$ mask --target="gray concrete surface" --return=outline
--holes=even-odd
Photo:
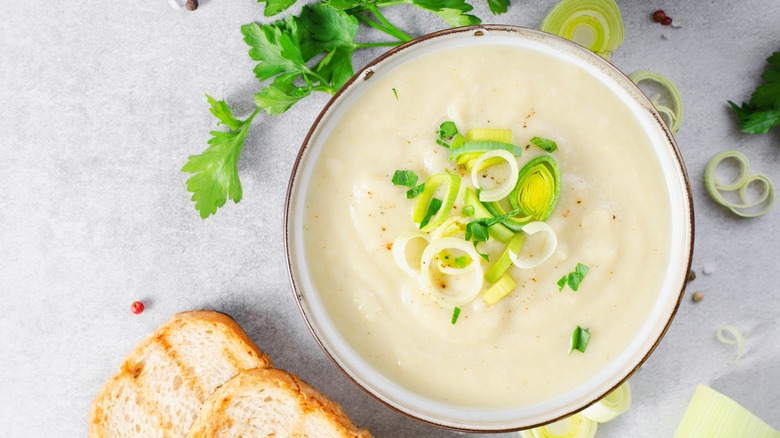
[[[198,217],[183,186],[188,176],[179,171],[189,155],[202,152],[213,124],[203,93],[226,99],[240,113],[249,111],[257,85],[239,26],[261,18],[262,7],[252,0],[202,1],[198,12],[173,11],[164,0],[53,2],[37,0],[0,1],[0,368],[0,437],[85,436],[88,405],[98,389],[133,345],[174,312],[207,307],[232,314],[280,367],[293,371],[340,403],[358,424],[368,428],[378,437],[444,437],[457,435],[401,416],[366,395],[341,375],[313,341],[296,307],[287,278],[283,246],[283,205],[288,178],[297,149],[327,97],[314,96],[280,117],[261,117],[251,129],[240,165],[245,198],[204,221]],[[732,148],[747,154],[755,172],[765,173],[780,185],[780,130],[757,137],[739,133],[725,100],[747,101],[764,67],[764,59],[780,46],[780,2],[774,0],[620,2],[626,26],[626,41],[611,60],[626,73],[641,68],[660,72],[678,84],[686,104],[685,120],[677,139],[692,179],[696,215],[695,270],[697,274],[664,341],[633,379],[634,405],[626,415],[600,427],[599,437],[671,437],[697,384],[708,384],[743,404],[775,427],[780,429],[780,205],[759,219],[739,219],[710,201],[702,185],[703,168],[711,155]],[[536,27],[554,1],[515,1],[508,14],[491,18],[480,1],[477,11],[486,21]],[[413,35],[445,27],[436,17],[401,6],[387,13]],[[727,363],[734,351],[715,340],[715,328],[730,323],[748,334],[746,357],[734,366]],[[651,22],[647,16],[656,8],[663,8],[683,27],[670,29]],[[130,303],[140,298],[148,304],[140,317],[129,312]],[[360,51],[355,60],[358,68],[382,50]],[[705,300],[695,304],[688,297],[695,289],[705,292]]]

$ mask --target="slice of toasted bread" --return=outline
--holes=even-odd
[[[248,337],[234,320],[223,314],[211,311],[192,311],[175,315],[139,344],[125,359],[118,370],[101,389],[93,402],[89,416],[89,437],[156,437],[169,438],[184,437],[197,416],[203,403],[219,385],[245,369],[272,367],[271,361]]]
[[[298,437],[317,438],[356,437],[367,438],[371,436],[368,431],[356,428],[338,404],[332,401],[292,374],[276,369],[254,369],[238,374],[215,391],[204,404],[200,414],[186,438],[207,438],[226,437],[236,438],[269,437]]]

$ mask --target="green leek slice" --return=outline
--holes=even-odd
[[[434,195],[438,188],[443,184],[447,184],[447,192],[442,205],[425,226],[421,227],[421,231],[428,232],[434,229],[443,223],[449,215],[453,207],[459,192],[461,180],[457,175],[450,174],[446,172],[429,177],[424,184],[425,188],[416,201],[412,216],[412,220],[416,223],[420,224],[425,217]]]
[[[627,381],[598,401],[581,412],[581,414],[590,419],[599,423],[604,423],[610,421],[623,413],[630,407],[631,401],[631,394],[630,387]]]
[[[527,221],[545,221],[551,214],[557,204],[561,189],[560,174],[557,163],[551,155],[543,155],[530,160],[520,171],[517,185],[508,197],[513,209],[521,209],[528,217]]]
[[[737,349],[737,353],[735,357],[727,363],[734,364],[738,362],[745,353],[745,338],[739,330],[732,326],[727,325],[719,328],[716,332],[717,339],[722,343],[728,345],[736,345]],[[726,335],[727,333],[730,337]]]
[[[622,17],[618,6],[614,0],[563,0],[554,7],[543,20],[540,26],[540,30],[560,36],[576,43],[596,53],[606,59],[623,43],[624,35],[624,29]]]
[[[420,277],[421,289],[427,293],[435,300],[449,307],[459,307],[473,300],[480,292],[484,283],[483,278],[483,270],[480,263],[480,257],[473,245],[469,242],[457,237],[445,237],[431,242],[424,250],[421,259],[421,273]],[[448,276],[456,280],[442,286],[440,281],[433,281],[431,277],[431,266],[438,266],[436,260],[442,252],[454,253],[452,250],[463,252],[470,259],[469,268],[460,270],[463,274]]]
[[[467,141],[460,147],[451,149],[450,154],[450,160],[458,162],[460,164],[467,164],[465,163],[475,156],[473,155],[467,155],[471,158],[467,161],[463,156],[467,154],[476,154],[476,156],[482,153],[494,150],[506,150],[518,158],[522,153],[522,147],[509,143],[493,141]]]
[[[485,291],[482,295],[483,300],[489,305],[493,305],[508,295],[512,291],[516,288],[516,284],[512,277],[508,274],[504,274],[498,281]]]
[[[514,155],[505,150],[492,150],[484,153],[472,164],[471,177],[473,185],[480,190],[479,195],[479,200],[483,202],[492,202],[500,200],[508,196],[513,190],[519,178],[519,167]],[[497,187],[487,190],[481,188],[479,175],[484,169],[502,162],[506,162],[510,168],[509,178]]]
[[[429,239],[425,234],[417,232],[406,232],[397,236],[393,243],[392,252],[393,257],[396,263],[403,271],[413,275],[420,275],[420,269],[419,264],[420,256],[416,257],[418,261],[416,268],[410,265],[407,253],[407,247],[410,242],[416,239],[421,239],[428,243]]]
[[[774,189],[772,181],[766,176],[762,174],[750,174],[750,165],[748,159],[738,151],[724,151],[713,156],[706,165],[704,172],[704,185],[711,198],[717,203],[727,208],[736,215],[747,218],[760,216],[768,212],[774,203]],[[721,182],[715,174],[717,168],[724,160],[734,160],[738,166],[738,173],[733,182],[727,183]],[[723,196],[723,192],[737,192],[740,202],[731,202]],[[760,192],[759,196],[749,201],[747,190],[751,185]]]
[[[466,141],[492,141],[512,144],[513,136],[512,131],[508,129],[484,128],[474,128],[467,131],[465,138]]]
[[[578,413],[571,416],[550,424],[532,429],[520,431],[519,434],[521,438],[592,438],[596,436],[598,425],[596,422],[587,418],[581,414]]]
[[[510,253],[517,253],[521,250],[526,238],[524,233],[519,233],[514,235],[507,245],[504,250],[489,269],[485,275],[486,280],[491,283],[496,283],[504,274],[512,264]]]
[[[532,252],[528,254],[523,254],[521,258],[520,253],[510,252],[510,258],[515,266],[521,269],[531,269],[540,265],[546,261],[554,252],[557,247],[557,238],[555,232],[544,222],[537,221],[526,224],[523,228],[523,232],[530,236],[539,233],[546,234],[544,245],[537,253]]]
[[[734,401],[722,394],[704,385],[699,385],[676,431],[674,438],[706,437],[713,438],[748,437],[755,438],[780,438],[780,432],[776,430]]]
[[[495,217],[486,209],[484,204],[480,202],[475,192],[471,188],[467,187],[464,191],[463,197],[464,205],[473,207],[473,219],[492,219]],[[515,234],[512,231],[502,224],[498,223],[488,227],[489,235],[502,242],[509,242]]]
[[[681,125],[684,108],[680,92],[674,83],[660,74],[656,74],[646,70],[639,70],[632,73],[628,76],[636,85],[643,81],[651,81],[656,83],[662,87],[667,93],[671,99],[672,107],[665,106],[659,103],[660,95],[654,96],[651,101],[658,111],[664,118],[670,130],[673,134],[679,131]]]

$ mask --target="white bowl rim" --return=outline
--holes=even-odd
[[[568,40],[534,29],[509,25],[485,24],[447,29],[422,36],[388,51],[370,62],[354,75],[326,104],[313,123],[302,144],[293,166],[287,190],[284,221],[285,229],[285,253],[289,278],[296,301],[306,324],[320,347],[343,374],[369,395],[397,412],[432,425],[463,432],[492,433],[509,432],[536,427],[559,420],[584,409],[594,403],[629,379],[644,363],[663,339],[675,316],[685,291],[687,274],[690,270],[693,254],[694,234],[694,217],[692,193],[689,177],[680,151],[664,120],[649,100],[628,77],[610,63],[592,52]],[[682,206],[681,214],[684,233],[682,264],[677,270],[685,275],[673,280],[678,293],[669,297],[662,310],[662,317],[656,321],[657,328],[651,339],[644,343],[638,361],[633,360],[629,369],[614,377],[609,384],[600,386],[598,390],[590,392],[585,399],[532,417],[504,421],[474,422],[441,418],[417,411],[412,407],[390,397],[375,387],[376,382],[367,382],[340,359],[338,352],[334,351],[333,340],[323,339],[321,331],[313,319],[306,297],[306,292],[301,288],[298,268],[294,261],[294,247],[293,210],[296,205],[297,181],[302,165],[320,125],[349,91],[367,81],[387,60],[427,42],[445,38],[464,37],[477,37],[508,34],[524,38],[534,38],[579,54],[582,58],[587,58],[607,75],[617,79],[635,102],[647,112],[662,131],[670,158],[674,162],[676,181],[665,181],[670,185],[676,182],[680,185]],[[402,388],[401,392],[412,392]]]

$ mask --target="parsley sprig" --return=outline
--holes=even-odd
[[[780,49],[767,58],[769,66],[761,76],[764,82],[756,88],[751,97],[750,101],[739,106],[731,101],[727,101],[736,113],[742,132],[752,134],[765,133],[774,127],[780,126]]]
[[[353,51],[371,47],[392,47],[411,40],[410,36],[391,23],[381,12],[382,8],[405,3],[436,14],[451,26],[473,25],[482,22],[478,17],[467,13],[474,8],[464,0],[323,0],[303,7],[299,15],[293,15],[269,24],[252,23],[242,26],[241,31],[250,49],[249,56],[257,62],[253,72],[263,87],[253,96],[257,108],[243,121],[234,116],[226,102],[207,96],[211,113],[218,119],[218,123],[228,128],[226,132],[212,130],[208,148],[203,153],[190,156],[182,171],[193,174],[187,181],[187,188],[202,219],[212,215],[230,199],[237,203],[243,198],[237,165],[249,127],[256,116],[263,111],[270,115],[278,115],[288,110],[298,102],[315,92],[334,94],[354,75],[352,61]],[[395,40],[389,41],[357,42],[361,23],[381,31]],[[288,9],[296,0],[262,0],[266,3],[264,15],[271,16]],[[487,0],[493,13],[505,12],[510,0]]]

